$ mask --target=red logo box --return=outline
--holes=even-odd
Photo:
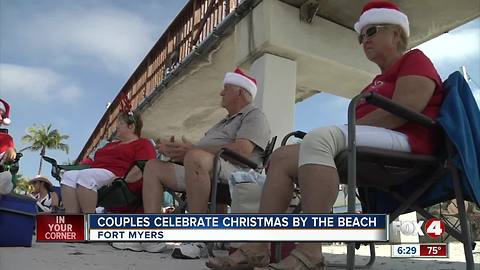
[[[86,241],[85,228],[85,219],[84,215],[36,215],[37,233],[37,241],[59,242],[63,242],[67,241],[69,242],[82,241]]]

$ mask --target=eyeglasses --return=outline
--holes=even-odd
[[[373,36],[379,32],[381,28],[386,28],[389,26],[385,25],[376,25],[367,28],[359,34],[358,39],[359,44],[362,44],[365,38],[369,38]]]

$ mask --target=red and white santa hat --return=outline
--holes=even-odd
[[[409,23],[407,15],[402,12],[397,5],[391,2],[387,1],[371,1],[365,5],[360,16],[359,20],[355,23],[354,28],[356,32],[360,33],[363,28],[368,25],[383,24],[390,24],[399,25],[404,31],[408,38],[410,34]]]
[[[10,111],[10,107],[8,103],[2,99],[0,99],[0,111],[1,111],[5,112],[2,115],[2,123],[5,125],[9,125],[11,122],[10,118],[9,120]]]
[[[251,94],[252,98],[255,98],[257,91],[257,84],[255,78],[249,76],[243,72],[240,68],[236,68],[234,72],[226,72],[224,80],[224,84],[230,84],[238,86],[243,88],[249,92]]]

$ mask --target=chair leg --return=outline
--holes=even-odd
[[[406,212],[407,210],[411,208],[412,204],[416,201],[424,194],[427,189],[431,187],[438,177],[444,173],[440,170],[438,170],[434,175],[427,180],[418,188],[416,190],[412,195],[410,195],[408,199],[403,198],[403,199],[398,201],[403,203],[391,214],[390,215],[390,220],[392,221],[396,219],[402,214]]]
[[[212,214],[216,213],[217,191],[217,187],[219,175],[219,162],[220,156],[223,151],[221,149],[215,156],[214,160],[213,169],[213,176],[211,182],[210,203],[210,214]],[[210,257],[215,257],[214,252],[213,254],[214,244],[216,242],[209,242],[208,241],[207,246],[208,253]]]
[[[463,239],[462,235],[459,231],[448,224],[444,224],[447,226],[445,226],[447,233],[459,241],[463,243]],[[417,205],[412,205],[408,208],[410,209],[417,212],[421,215],[427,219],[437,218],[431,214],[426,211],[422,208]],[[397,193],[393,192],[391,193],[394,198],[399,201],[406,201],[406,198],[405,198]],[[471,242],[472,249],[474,249],[475,243]]]
[[[355,269],[355,243],[348,243],[347,246],[347,268],[348,270],[352,270]]]
[[[352,267],[348,265],[348,257],[347,259],[347,264],[340,264],[332,263],[327,265],[327,267],[341,268],[354,269],[367,269],[371,268],[375,261],[376,257],[375,249],[375,245],[374,243],[370,243],[369,245],[370,255],[369,260],[366,264],[359,266],[354,265],[354,268],[350,268],[348,267]],[[355,243],[352,243],[354,248],[355,248]],[[353,256],[355,256],[354,254],[353,252]],[[350,244],[351,243],[347,244],[350,245]],[[347,255],[348,256],[348,252]]]
[[[471,238],[469,225],[466,212],[460,181],[460,178],[457,169],[449,163],[449,167],[452,174],[452,179],[455,191],[460,222],[462,238],[464,246],[464,250],[466,261],[467,267],[466,269],[470,270],[474,270],[474,263],[472,249],[472,242]]]

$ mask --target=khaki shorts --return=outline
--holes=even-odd
[[[228,178],[233,172],[238,171],[245,170],[245,168],[233,164],[223,159],[220,159],[220,173],[219,178],[220,182],[229,184],[228,183]],[[175,173],[178,191],[185,191],[186,189],[185,169],[183,165],[174,164]]]
[[[334,157],[339,153],[347,148],[348,129],[346,125],[340,126],[333,126],[318,128],[313,130],[306,135],[300,145],[299,162],[299,167],[306,164],[316,164],[323,165],[335,168],[335,164]],[[356,127],[356,146],[364,146],[395,151],[407,152],[411,151],[407,135],[396,131],[378,127],[360,125]]]

